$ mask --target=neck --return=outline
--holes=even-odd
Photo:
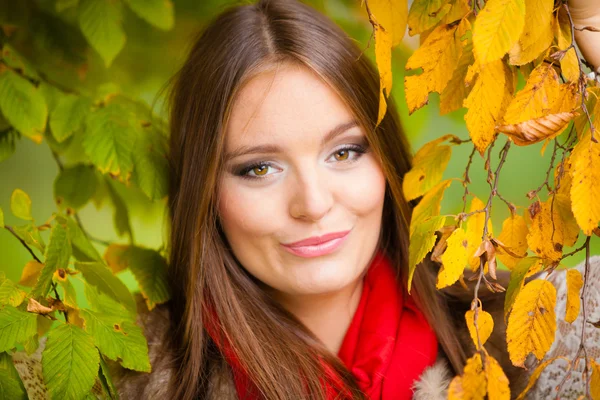
[[[352,320],[360,300],[363,286],[363,278],[361,274],[361,278],[339,291],[325,294],[298,296],[284,296],[280,293],[273,294],[274,298],[287,310],[293,314],[309,329],[317,336],[332,353],[337,354]]]

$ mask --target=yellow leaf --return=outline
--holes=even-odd
[[[385,30],[392,38],[392,46],[396,46],[401,43],[406,31],[408,12],[408,5],[407,1],[401,0],[368,0],[369,8],[372,14],[375,18],[378,24],[382,25]]]
[[[556,302],[556,290],[552,283],[542,279],[534,279],[523,287],[516,299],[508,321],[507,334],[507,342],[509,355],[512,363],[523,368],[525,359],[529,353],[533,353],[538,360],[542,359],[550,348],[554,340],[556,328],[555,306]]]
[[[436,287],[439,289],[454,284],[460,277],[463,273],[464,269],[467,264],[467,249],[466,232],[461,228],[457,228],[450,236],[447,240],[447,248],[441,258],[442,262],[442,266],[439,271]]]
[[[468,110],[465,116],[466,124],[470,135],[476,148],[482,155],[489,145],[496,138],[495,125],[500,121],[512,92],[509,91],[512,87],[512,73],[509,68],[503,61],[499,60],[479,67],[478,75],[471,91],[465,100],[464,105]]]
[[[515,257],[507,252],[502,246],[497,253],[497,256],[503,264],[507,266],[511,270],[522,258],[526,256],[528,247],[527,240],[528,229],[525,221],[523,217],[517,214],[512,215],[503,222],[502,229],[498,239],[504,246],[508,247],[513,254],[522,257]]]
[[[512,47],[517,42],[525,24],[525,4],[524,0],[488,0],[476,19],[474,27],[473,36],[474,47],[476,58],[481,65],[500,60]]]
[[[598,124],[593,121],[600,121],[600,101],[597,100],[600,98],[600,87],[587,87],[586,90],[587,98],[586,103],[586,107],[595,126],[598,131]],[[589,122],[587,116],[583,112],[575,119],[574,123],[577,134],[578,139],[581,139],[589,129]]]
[[[560,221],[563,232],[563,246],[570,247],[576,243],[580,233],[579,227],[572,212],[572,208],[570,198],[570,194],[568,193],[558,193],[550,197],[550,201],[554,196],[554,209],[557,214],[557,217]]]
[[[380,98],[378,115],[377,126],[386,114],[387,107],[386,96],[390,94],[393,81],[392,77],[391,60],[391,56],[392,38],[390,34],[378,26],[375,26],[375,45],[376,61],[380,77]]]
[[[537,257],[527,257],[520,260],[518,264],[511,271],[509,284],[506,291],[504,307],[504,315],[505,321],[513,305],[515,300],[523,287],[524,281],[526,278],[540,271],[542,267],[542,260]]]
[[[448,3],[450,4],[450,8],[448,12],[443,19],[443,23],[449,24],[455,21],[463,19],[471,10],[468,0],[452,0]]]
[[[492,332],[494,327],[493,317],[487,312],[482,310],[479,306],[476,310],[468,310],[465,315],[467,326],[471,337],[476,348],[479,349],[477,337],[477,330],[474,323],[475,313],[478,313],[477,321],[479,336],[480,341],[482,346],[486,343]]]
[[[527,21],[520,36],[519,40],[510,51],[510,63],[514,65],[522,65],[533,61],[541,55],[541,53],[548,49],[553,40],[552,21],[552,13],[554,5],[554,0],[525,0],[525,21]]]
[[[468,245],[467,250],[468,263],[470,266],[472,271],[476,271],[480,265],[480,261],[479,257],[474,257],[474,256],[483,240],[483,233],[485,221],[485,212],[480,212],[470,216],[467,220],[466,237]],[[469,212],[485,209],[485,204],[475,196],[471,202],[470,208]],[[490,219],[488,222],[488,235],[493,235],[492,223]]]
[[[455,34],[459,25],[454,26],[446,25],[440,25],[431,32],[424,43],[416,50],[408,60],[406,64],[406,70],[422,68],[424,72],[418,75],[406,76],[404,80],[407,104],[410,112],[411,113],[428,103],[428,94],[433,91],[441,94],[448,82],[451,78],[458,62],[462,47],[460,43],[455,40]]]
[[[419,34],[432,28],[447,14],[451,7],[447,0],[414,0],[409,10],[408,17],[409,35],[412,36]]]
[[[559,7],[556,18],[554,20],[554,28],[559,50],[563,51],[570,47],[572,41],[570,21],[564,7]],[[579,79],[580,73],[577,56],[575,48],[570,48],[564,55],[560,62],[562,74],[568,81],[575,82]]]
[[[575,147],[572,153],[571,160],[572,167],[571,172],[572,181],[571,190],[571,200],[573,213],[578,224],[584,233],[589,236],[592,234],[593,229],[597,227],[600,221],[600,136],[598,129],[595,134],[598,143],[591,142],[591,135],[588,129],[586,134],[582,137]]]
[[[35,286],[39,275],[44,265],[34,260],[27,263],[23,269],[21,277],[18,283],[21,285],[31,287]]]
[[[535,202],[528,208],[532,218],[532,223],[527,237],[527,241],[530,249],[543,259],[552,262],[559,261],[562,255],[564,246],[571,246],[576,242],[579,231],[573,229],[573,222],[569,220],[567,210],[567,205],[565,197],[558,195],[554,202],[554,207],[552,204],[554,196],[552,196],[545,202]]]
[[[566,322],[570,323],[574,322],[579,314],[580,306],[580,292],[583,285],[583,278],[580,272],[576,269],[568,269],[567,272],[567,276],[566,280],[567,286],[567,297],[565,319]]]
[[[552,104],[559,95],[560,88],[557,74],[552,67],[545,64],[541,64],[532,71],[524,88],[516,94],[505,113],[503,120],[505,125],[511,125],[542,117],[549,115],[552,108]]]
[[[436,238],[435,232],[443,227],[446,219],[444,216],[435,216],[418,224],[415,231],[410,237],[409,254],[409,270],[407,286],[410,294],[412,279],[415,270],[417,266],[433,248],[435,244]]]
[[[415,155],[413,159],[413,166],[409,172],[405,174],[403,182],[403,190],[406,201],[409,201],[421,196],[441,181],[444,172],[451,156],[451,147],[447,145],[441,145],[439,144],[448,140],[459,140],[455,135],[445,135],[424,145]]]
[[[419,224],[430,217],[440,215],[441,203],[445,191],[450,185],[452,181],[450,180],[445,180],[438,184],[427,193],[422,198],[414,209],[411,220],[410,229],[410,235],[412,236]]]
[[[465,80],[469,67],[474,63],[473,46],[472,44],[471,25],[469,21],[466,17],[460,23],[455,35],[456,45],[462,47],[461,54],[453,73],[445,88],[440,96],[440,113],[443,115],[456,110],[460,109],[463,105],[464,100],[469,94],[471,87],[465,84]]]
[[[10,205],[12,213],[17,217],[26,220],[32,220],[31,210],[31,206],[32,202],[28,194],[20,189],[15,189],[12,193],[10,201]]]
[[[486,393],[489,400],[506,400],[510,399],[510,395],[509,382],[504,372],[498,362],[490,355],[486,353],[485,358],[485,369],[482,364],[481,355],[478,351],[472,357],[468,359],[462,376],[456,376],[451,382],[448,391],[448,400],[483,400]]]
[[[600,400],[600,365],[593,359],[591,359],[591,366],[592,372],[590,386],[590,394],[593,400]]]
[[[462,376],[456,376],[451,382],[448,391],[448,400],[479,399],[483,400],[486,393],[487,385],[486,378],[483,370],[483,366],[480,353],[477,352],[470,358],[466,362]]]
[[[560,358],[569,361],[564,357],[554,357],[549,359],[548,359],[538,365],[530,376],[527,386],[523,389],[521,393],[516,400],[524,400],[529,391],[535,384],[543,371],[547,366],[558,358]]]

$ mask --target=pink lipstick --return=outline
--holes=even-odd
[[[296,242],[282,245],[284,249],[293,254],[302,257],[315,257],[325,255],[331,253],[341,246],[349,234],[350,230],[346,231],[336,232],[320,236],[313,237]]]

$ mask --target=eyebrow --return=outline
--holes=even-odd
[[[262,153],[274,153],[281,152],[281,147],[274,145],[259,145],[255,146],[242,146],[235,150],[226,154],[225,157],[225,162],[243,155]],[[323,138],[321,142],[321,147],[339,135],[354,127],[359,126],[357,119],[348,122],[342,123],[330,130]]]

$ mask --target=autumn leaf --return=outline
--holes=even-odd
[[[468,263],[470,266],[472,271],[477,271],[480,265],[480,258],[474,256],[483,240],[482,239],[485,221],[485,212],[479,212],[470,216],[467,220],[466,237],[468,245],[467,250]],[[485,204],[475,196],[471,202],[469,213],[485,209]],[[488,233],[489,235],[493,234],[493,230],[491,220],[488,220]]]
[[[509,284],[506,291],[504,309],[504,314],[505,320],[513,306],[514,303],[524,284],[524,281],[527,277],[540,271],[542,266],[542,260],[538,257],[527,257],[520,260],[513,268],[511,272]]]
[[[482,65],[499,60],[508,52],[517,41],[525,25],[525,4],[524,0],[488,0],[475,21],[473,33],[473,41],[476,58]]]
[[[593,400],[597,400],[600,399],[600,364],[598,363],[592,358],[591,361],[591,366],[592,372],[590,386],[590,393]]]
[[[440,25],[429,34],[423,45],[418,48],[407,61],[406,66],[407,70],[422,68],[423,74],[408,76],[404,78],[406,99],[410,114],[428,103],[428,96],[430,92],[442,93],[448,82],[451,78],[459,60],[462,49],[461,43],[455,39],[457,31],[459,25]]]
[[[521,65],[526,64],[535,60],[549,47],[553,39],[552,21],[554,4],[554,0],[525,0],[525,19],[526,23],[518,41],[510,50],[510,63],[514,65]]]
[[[28,261],[23,269],[19,283],[20,285],[32,287],[35,286],[40,273],[44,266],[44,265],[34,260]]]
[[[431,250],[434,246],[436,238],[435,232],[443,227],[445,222],[446,217],[437,215],[421,222],[417,225],[413,234],[411,234],[409,248],[409,270],[407,286],[409,294],[411,289],[412,278],[417,266]]]
[[[526,256],[528,246],[527,241],[528,228],[523,217],[517,214],[513,214],[503,222],[501,232],[497,239],[503,244],[498,250],[496,255],[504,265],[505,265],[511,270],[522,258]],[[516,258],[514,255],[520,256]]]
[[[447,14],[451,7],[447,0],[414,0],[409,11],[408,16],[409,35],[412,36],[419,34],[432,28]]]
[[[515,400],[524,400],[528,392],[535,384],[546,367],[558,358],[565,360],[568,360],[564,357],[554,357],[550,358],[539,364],[537,366],[534,371],[530,374],[528,384],[522,392]]]
[[[403,190],[406,200],[409,201],[421,196],[441,181],[444,172],[451,156],[451,147],[447,145],[441,145],[441,143],[451,140],[457,141],[460,139],[453,135],[445,135],[437,139],[426,144],[417,152],[413,158],[413,166],[409,172],[405,174],[403,182]]]
[[[457,228],[449,237],[447,240],[447,246],[446,250],[441,257],[442,262],[442,266],[439,270],[436,287],[439,289],[452,285],[458,280],[463,273],[464,269],[467,264],[467,247],[466,232],[461,228]]]
[[[572,45],[571,25],[567,14],[565,8],[561,6],[558,9],[556,17],[554,19],[554,33],[557,40],[559,51],[565,52],[564,51],[569,48],[569,50],[561,56],[560,63],[562,74],[567,81],[575,82],[579,79],[580,73],[577,54],[574,47],[568,48]]]
[[[473,87],[467,98],[464,101],[464,106],[469,109],[464,118],[471,137],[476,148],[482,156],[489,145],[493,142],[496,137],[495,127],[502,117],[504,113],[512,95],[512,80],[513,76],[508,66],[503,62],[499,60],[487,64],[480,67]]]
[[[429,218],[440,214],[441,204],[445,190],[450,186],[452,180],[444,180],[438,184],[424,195],[414,209],[412,214],[410,228],[410,235],[412,236],[420,224]]]
[[[600,143],[594,143],[591,139],[591,132],[588,130],[577,144],[571,156],[571,175],[572,179],[571,192],[572,211],[579,226],[586,235],[590,236],[592,232],[599,225],[600,219]]]
[[[386,113],[387,109],[386,94],[390,96],[393,80],[391,66],[391,55],[392,39],[389,33],[383,30],[382,26],[375,26],[375,45],[376,61],[380,77],[380,97],[377,124],[381,122]]]
[[[580,291],[584,284],[582,274],[576,269],[568,269],[566,278],[567,292],[567,297],[565,319],[566,322],[570,323],[574,322],[579,314],[580,306]]]
[[[555,309],[556,301],[556,290],[552,283],[542,279],[535,279],[524,286],[516,299],[511,313],[508,320],[507,335],[508,352],[513,365],[522,367],[528,354],[533,353],[538,360],[542,359],[550,348],[554,340],[556,325]]]
[[[510,399],[510,391],[508,379],[498,362],[489,354],[485,353],[485,369],[482,362],[481,355],[478,351],[472,357],[467,360],[462,376],[457,376],[451,381],[448,391],[448,400],[483,399],[486,394],[489,400],[506,400]]]
[[[479,307],[475,310],[468,310],[465,315],[466,323],[471,337],[476,348],[479,349],[479,346],[477,338],[477,331],[479,334],[479,339],[482,346],[484,345],[489,338],[493,330],[494,326],[493,318],[488,312],[481,310],[481,307]],[[478,313],[477,320],[478,329],[475,328],[474,320],[476,312]]]

